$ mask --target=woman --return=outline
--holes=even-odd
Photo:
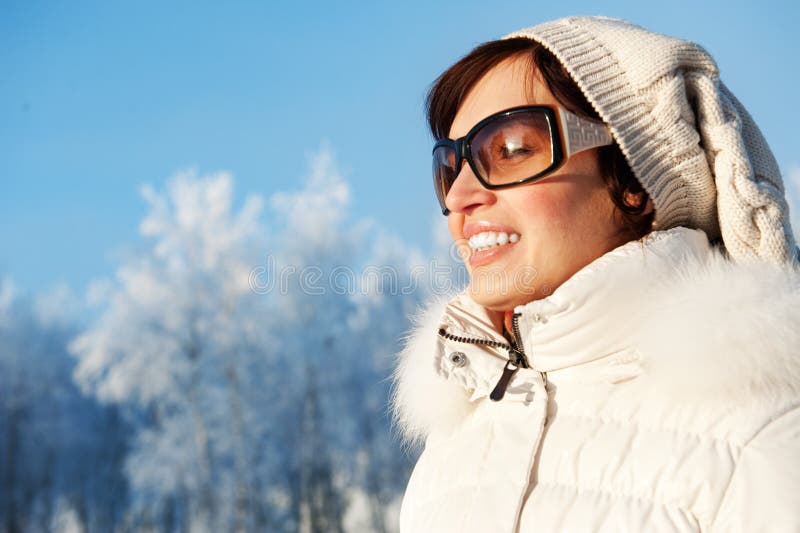
[[[603,18],[569,18],[537,26],[477,48],[438,78],[429,95],[429,121],[435,138],[433,181],[453,238],[466,253],[470,282],[465,292],[446,303],[432,304],[421,316],[400,357],[392,404],[405,438],[426,444],[407,486],[400,517],[402,532],[651,531],[798,531],[800,524],[800,282],[781,178],[770,149],[746,111],[719,80],[713,59],[695,44],[656,34],[622,21]]]

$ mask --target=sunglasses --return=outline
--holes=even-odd
[[[589,149],[613,144],[613,139],[608,128],[604,123],[582,118],[557,106],[526,106],[504,110],[489,116],[477,123],[465,136],[455,140],[443,139],[436,142],[433,149],[433,174],[435,191],[444,215],[450,214],[444,202],[465,161],[484,188],[492,190],[507,188],[530,182],[548,175],[562,166],[572,155]]]

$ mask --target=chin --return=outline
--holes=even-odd
[[[529,272],[498,265],[473,269],[470,273],[470,282],[468,288],[468,294],[475,302],[490,310],[499,311],[506,311],[511,310],[515,307],[545,296],[539,284],[534,282],[539,281],[539,273],[531,268]]]
[[[488,287],[484,284],[476,284],[471,282],[468,288],[468,294],[475,302],[489,310],[501,312],[512,310],[518,305],[522,305],[537,298],[534,293],[528,294],[520,294],[507,291],[503,291],[500,287],[496,288]]]

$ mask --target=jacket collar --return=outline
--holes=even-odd
[[[781,402],[797,402],[800,395],[800,312],[800,271],[797,264],[777,266],[763,262],[735,263],[709,244],[702,232],[680,228],[655,233],[641,242],[628,243],[586,266],[546,299],[519,307],[524,347],[536,369],[547,372],[553,385],[576,383],[589,395],[613,391],[615,402],[606,402],[614,417],[637,417],[694,431],[706,431],[708,422],[732,411],[741,411],[747,420],[757,420],[757,410]],[[440,326],[487,339],[504,340],[494,329],[485,310],[462,294],[450,301],[435,299],[416,315],[393,374],[391,405],[396,425],[408,443],[420,442],[434,432],[446,433],[472,411],[477,401],[501,371],[507,352],[470,345],[468,364],[456,370],[447,360],[452,350],[463,349],[437,335]],[[538,371],[521,369],[514,377],[522,382]],[[593,396],[588,405],[601,401]]]
[[[621,357],[628,360],[631,332],[644,317],[636,314],[636,302],[653,286],[669,276],[685,261],[704,262],[712,250],[704,232],[678,226],[669,230],[653,232],[642,240],[629,242],[607,253],[580,270],[547,297],[515,308],[523,347],[533,369],[542,372],[551,372],[605,359],[611,364]],[[462,292],[450,301],[443,313],[441,327],[456,335],[500,342],[506,341],[494,328],[486,310]],[[503,351],[492,351],[494,355],[503,356]]]

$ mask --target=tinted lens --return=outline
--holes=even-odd
[[[487,183],[494,185],[513,183],[536,175],[549,169],[554,162],[550,123],[546,114],[538,111],[528,111],[505,116],[488,123],[475,134],[471,141],[471,154],[478,171]]]
[[[445,199],[457,175],[455,150],[451,147],[447,146],[438,146],[433,153],[433,170],[434,186],[438,200],[442,209],[446,209],[445,203]]]

